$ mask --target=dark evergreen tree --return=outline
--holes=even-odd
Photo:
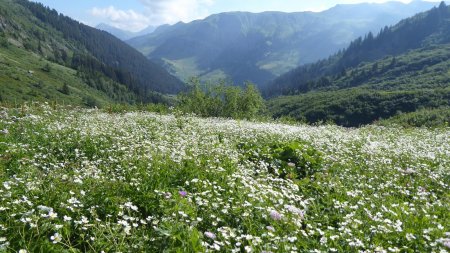
[[[61,89],[60,92],[66,95],[70,95],[70,89],[68,85],[66,84],[68,83],[64,83],[64,84]]]

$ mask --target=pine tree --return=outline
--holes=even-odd
[[[66,95],[70,95],[70,89],[68,85],[66,84],[68,83],[64,83],[64,84],[61,89],[60,92]]]

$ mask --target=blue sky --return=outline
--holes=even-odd
[[[57,0],[35,0],[53,8],[62,13],[89,25],[94,26],[100,23],[106,23],[125,30],[138,31],[143,29],[150,25],[172,24],[181,21],[188,22],[193,20],[202,18],[215,13],[230,11],[249,11],[253,12],[272,11],[283,11],[287,12],[306,11],[319,11],[327,9],[339,4],[344,4],[364,2],[386,2],[386,0],[310,0],[94,0],[79,0],[75,1]],[[408,0],[400,0],[403,2],[411,2]]]

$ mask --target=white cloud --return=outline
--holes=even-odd
[[[124,30],[135,31],[139,31],[147,27],[151,22],[150,18],[143,14],[137,12],[133,10],[123,10],[117,9],[113,6],[105,8],[99,8],[95,7],[90,10],[91,15],[102,18],[106,19],[108,24],[113,26]]]
[[[139,0],[143,7],[139,11],[133,10],[122,10],[112,6],[105,8],[94,8],[90,10],[90,14],[94,16],[102,19],[107,23],[111,25],[124,30],[135,31],[141,30],[150,25],[172,24],[181,21],[188,22],[197,19],[205,18],[213,12],[234,11],[247,11],[258,12],[270,10],[286,11],[287,12],[311,10],[312,11],[321,11],[330,8],[338,3],[343,4],[366,2],[385,2],[391,0],[317,0],[313,1],[305,0]],[[394,1],[411,2],[411,0],[392,0]],[[430,1],[439,1],[437,0],[427,0]]]
[[[210,13],[208,9],[216,0],[139,0],[144,7],[140,12],[133,10],[122,10],[112,6],[105,8],[101,8],[95,7],[90,10],[90,14],[98,18],[105,19],[108,24],[124,30],[134,31],[138,31],[143,29],[150,25],[156,26],[163,24],[172,24],[181,21],[188,22],[192,20],[207,17]]]
[[[171,24],[179,21],[183,21],[187,22],[196,19],[203,18],[209,15],[208,7],[214,3],[214,0],[139,0],[145,7],[145,11],[148,15],[154,24],[164,24],[168,23]]]

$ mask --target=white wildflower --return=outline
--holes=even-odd
[[[55,244],[61,242],[62,240],[62,238],[60,234],[59,233],[55,233],[54,235],[50,237],[51,241]]]

